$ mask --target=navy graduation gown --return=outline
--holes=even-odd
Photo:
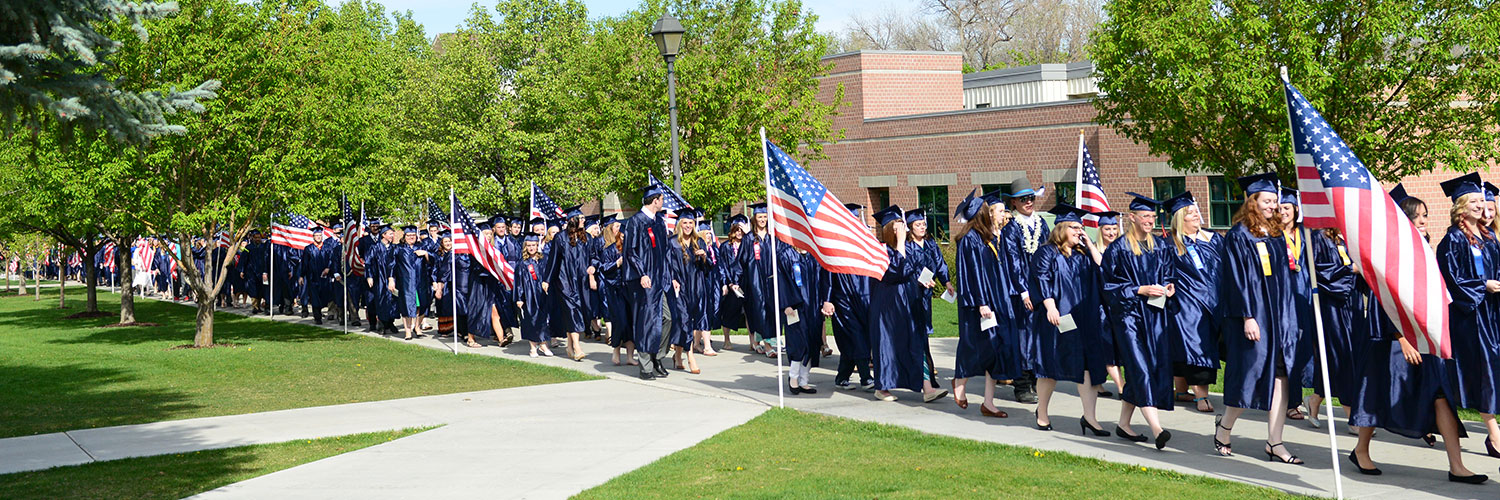
[[[856,364],[867,363],[871,356],[870,339],[868,328],[868,321],[870,278],[862,275],[838,273],[831,273],[830,278],[830,302],[835,306],[832,324],[833,335],[841,357],[851,360]]]
[[[453,300],[455,291],[453,253],[444,251],[439,247],[432,259],[430,280],[435,286],[441,283],[441,296],[434,290],[433,315],[440,317],[455,317]]]
[[[1028,293],[1026,278],[1029,274],[1032,264],[1033,253],[1026,251],[1028,237],[1026,229],[1018,216],[1001,230],[1000,238],[1004,243],[1005,251],[1009,258],[1002,262],[1005,267],[1002,275],[1007,277],[1011,296],[1012,308],[1016,313],[1014,317],[1016,339],[1014,343],[1015,348],[1006,347],[1018,351],[1017,359],[1021,365],[1020,370],[1032,370],[1031,363],[1035,358],[1037,346],[1032,326],[1032,313],[1026,309],[1021,296]],[[1037,214],[1033,214],[1038,228],[1036,233],[1032,234],[1037,248],[1046,243],[1050,234],[1050,225]],[[1034,299],[1031,304],[1037,305]]]
[[[816,299],[816,267],[808,267],[800,253],[793,246],[777,242],[777,274],[779,302],[776,316],[781,323],[788,359],[793,362],[812,361],[820,354],[821,340],[812,330],[816,321],[816,314],[811,315],[807,314],[812,308],[808,307],[809,302]],[[797,323],[788,325],[785,311],[788,307],[797,311],[799,319]],[[815,338],[819,343],[812,345]]]
[[[740,243],[729,241],[725,241],[719,245],[719,272],[721,285],[737,285],[741,282],[740,249],[745,247]],[[745,300],[738,295],[732,290],[722,293],[718,307],[720,326],[732,330],[746,328],[746,312],[744,306]]]
[[[697,256],[692,250],[682,248],[674,237],[672,247],[678,272],[673,275],[682,286],[679,302],[685,317],[677,322],[684,331],[682,335],[673,336],[686,336],[686,342],[681,346],[691,342],[691,331],[705,331],[709,329],[709,296],[718,294],[718,288],[710,283],[710,272],[714,266],[708,255],[708,249],[700,245],[699,249],[704,251],[704,256]]]
[[[1449,321],[1450,341],[1452,345],[1455,392],[1447,394],[1458,406],[1492,414],[1500,412],[1500,394],[1496,390],[1500,383],[1500,320],[1487,302],[1494,303],[1486,289],[1486,280],[1494,279],[1497,263],[1486,239],[1481,239],[1478,246],[1470,245],[1466,236],[1458,226],[1452,226],[1437,247],[1438,265],[1453,301],[1449,305]]]
[[[302,277],[304,281],[307,301],[307,305],[314,309],[321,309],[326,306],[333,295],[335,286],[334,275],[338,272],[336,268],[338,256],[336,248],[326,244],[321,245],[311,244],[302,249]]]
[[[1268,411],[1273,396],[1275,376],[1287,376],[1297,339],[1298,325],[1290,274],[1287,263],[1287,248],[1283,237],[1257,237],[1242,225],[1236,224],[1226,236],[1221,252],[1220,301],[1224,308],[1224,318],[1221,324],[1225,347],[1224,401],[1227,406]],[[1260,340],[1251,342],[1244,334],[1244,318],[1255,318],[1260,331]]]
[[[704,291],[705,297],[704,326],[703,331],[713,331],[722,328],[723,324],[720,318],[719,308],[725,284],[722,275],[722,265],[717,242],[710,238],[704,248],[706,254],[708,266],[703,271],[706,289]]]
[[[595,283],[594,289],[588,287],[587,278],[585,278],[584,299],[584,310],[585,318],[590,320],[605,317],[605,311],[603,301],[603,286],[600,282],[598,256],[604,245],[602,237],[590,237],[586,249],[589,265],[595,267],[594,279]]]
[[[1300,252],[1297,258],[1296,269],[1290,271],[1290,278],[1294,293],[1294,301],[1297,321],[1296,344],[1288,376],[1290,390],[1299,393],[1299,388],[1321,386],[1321,382],[1313,383],[1317,373],[1317,361],[1315,356],[1317,349],[1317,337],[1312,301],[1313,292],[1308,269],[1310,268],[1309,259],[1313,250],[1311,241],[1301,241]],[[1305,240],[1311,240],[1310,236],[1303,236],[1303,228],[1299,225],[1295,234]],[[1283,234],[1284,240],[1294,241],[1292,234]]]
[[[908,257],[916,261],[919,277],[924,266],[933,273],[933,281],[946,287],[949,282],[949,270],[938,244],[929,238],[924,240],[920,243],[909,240],[906,243]],[[916,302],[913,305],[913,320],[917,322],[918,328],[930,337],[933,333],[932,316],[932,307],[933,289],[923,286],[920,282],[913,280],[907,285],[913,287],[913,297]]]
[[[1101,326],[1094,311],[1100,307],[1097,267],[1082,246],[1075,248],[1071,256],[1066,256],[1055,246],[1048,244],[1038,249],[1035,255],[1029,281],[1034,307],[1032,319],[1038,343],[1038,355],[1033,368],[1037,377],[1082,383],[1086,372],[1094,385],[1101,384],[1107,377],[1104,360],[1097,338]],[[1060,316],[1072,316],[1078,328],[1063,333],[1047,320],[1047,309],[1043,303],[1047,299],[1052,299]]]
[[[1400,333],[1384,312],[1371,289],[1362,278],[1355,283],[1360,306],[1354,317],[1354,336],[1369,340],[1367,356],[1360,361],[1358,386],[1353,401],[1342,401],[1354,408],[1349,420],[1350,425],[1364,427],[1380,427],[1400,435],[1416,439],[1437,432],[1435,399],[1452,393],[1452,360],[1444,360],[1429,354],[1421,354],[1422,362],[1414,366],[1405,359],[1397,339]],[[1449,410],[1457,421],[1456,407],[1450,398]],[[1460,436],[1467,436],[1466,427],[1459,425]]]
[[[660,213],[653,217],[642,211],[635,214],[623,224],[624,242],[623,248],[624,266],[621,277],[626,290],[626,298],[630,305],[628,312],[634,341],[638,350],[648,353],[659,353],[663,344],[662,319],[661,313],[666,293],[671,287],[668,259],[668,233]],[[651,285],[650,289],[641,287],[641,276],[650,276]]]
[[[890,265],[880,280],[870,280],[869,332],[876,390],[888,390],[902,388],[917,391],[922,391],[926,345],[926,336],[917,332],[911,314],[911,300],[906,283],[917,278],[919,273],[913,262],[893,249],[886,248]]]
[[[603,301],[606,319],[610,324],[610,344],[614,347],[623,346],[625,342],[632,341],[631,328],[625,294],[624,284],[621,278],[622,265],[620,249],[614,245],[603,245],[597,257],[596,268],[601,279],[599,285],[603,293]]]
[[[677,238],[673,235],[668,243],[667,261],[670,279],[675,280],[679,286],[674,288],[669,282],[665,291],[665,300],[670,311],[672,322],[669,332],[666,332],[668,344],[673,346],[688,347],[691,341],[691,319],[687,318],[688,313],[686,309],[685,300],[690,300],[690,284],[686,282],[687,278],[687,264],[684,260],[684,252]]]
[[[486,271],[484,267],[473,261],[471,256],[463,256],[462,262],[468,262],[468,280],[462,303],[464,307],[461,311],[465,316],[463,323],[467,326],[467,333],[482,337],[502,338],[494,330],[491,320],[491,312],[495,305],[492,287],[496,285],[496,280]],[[460,282],[461,287],[466,283]]]
[[[266,269],[269,264],[269,244],[263,241],[258,243],[251,242],[247,245],[245,254],[242,260],[245,285],[245,291],[251,298],[265,299],[267,288]]]
[[[1103,258],[1108,274],[1104,278],[1105,299],[1109,305],[1118,364],[1123,368],[1124,379],[1128,381],[1122,389],[1122,399],[1139,407],[1154,407],[1160,410],[1172,410],[1174,406],[1170,338],[1167,331],[1168,317],[1166,311],[1149,305],[1145,296],[1137,295],[1139,287],[1145,285],[1164,285],[1170,282],[1176,263],[1175,247],[1166,239],[1151,235],[1155,248],[1148,248],[1145,241],[1140,243],[1140,256],[1133,252],[1128,237],[1122,236],[1106,248]]]
[[[389,267],[395,280],[397,292],[391,296],[396,306],[396,315],[403,317],[414,318],[420,314],[421,308],[419,293],[422,280],[422,258],[417,256],[414,252],[420,249],[419,244],[399,244],[391,247],[386,255],[389,257]]]
[[[1172,362],[1217,370],[1220,366],[1218,347],[1222,309],[1219,304],[1220,248],[1223,244],[1223,237],[1201,228],[1200,233],[1209,234],[1209,241],[1186,237],[1184,244],[1186,251],[1175,258],[1170,280],[1176,290],[1174,296],[1168,299],[1167,310],[1170,319],[1169,324],[1171,355]]]
[[[519,307],[521,336],[524,340],[535,342],[544,342],[552,338],[549,320],[556,306],[548,302],[559,299],[560,295],[552,294],[550,289],[558,285],[548,284],[549,291],[543,291],[542,284],[549,282],[544,260],[539,258],[521,260],[517,264],[514,294],[517,301],[522,303]],[[565,245],[555,245],[555,248]]]
[[[550,312],[550,325],[554,333],[562,334],[580,332],[587,330],[585,295],[588,285],[587,269],[590,264],[587,236],[575,242],[565,233],[559,233],[559,237],[549,245],[546,261],[547,271],[547,278],[550,284],[547,292]]]
[[[967,378],[991,373],[1001,375],[996,362],[1004,337],[999,333],[1003,330],[1010,332],[1013,339],[1014,319],[1007,314],[1010,310],[1009,296],[999,285],[998,274],[1001,270],[1000,251],[996,240],[987,241],[979,231],[971,230],[962,235],[957,243],[954,276],[954,283],[958,309],[958,341],[955,364],[955,378]],[[981,306],[989,306],[996,318],[997,326],[989,329],[980,329],[982,318],[979,310]],[[1004,374],[1008,378],[1019,376],[1019,371]]]
[[[739,283],[744,295],[744,310],[747,328],[752,335],[758,334],[764,337],[775,335],[770,330],[767,315],[770,291],[769,286],[770,246],[766,240],[770,234],[763,237],[752,232],[743,237],[739,254]]]
[[[1329,368],[1332,396],[1339,398],[1343,404],[1352,406],[1358,391],[1359,370],[1364,364],[1355,360],[1366,358],[1370,341],[1367,335],[1354,335],[1354,323],[1356,311],[1363,314],[1362,296],[1357,293],[1356,286],[1357,277],[1353,270],[1352,262],[1342,237],[1336,241],[1328,237],[1324,231],[1316,231],[1311,235],[1312,253],[1315,260],[1314,267],[1318,274],[1318,295],[1326,348],[1323,353]],[[1318,394],[1326,397],[1322,383],[1321,366],[1315,360],[1313,378],[1303,381],[1304,386],[1313,387]],[[1312,341],[1316,347],[1316,337]]]
[[[425,316],[429,313],[433,302],[432,280],[434,260],[433,256],[437,253],[441,243],[435,238],[424,237],[420,239],[416,248],[427,252],[428,256],[418,258],[420,266],[417,293],[419,304],[419,314]]]

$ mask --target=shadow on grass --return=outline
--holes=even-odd
[[[105,344],[128,345],[156,342],[183,342],[192,340],[196,326],[196,310],[193,306],[145,301],[136,304],[136,317],[141,320],[151,320],[155,325],[138,325],[132,328],[104,328],[117,319],[113,316],[94,320],[80,320],[73,324],[96,329],[86,335],[49,340],[54,344]],[[294,324],[250,318],[229,312],[217,311],[214,316],[214,341],[231,343],[336,341],[349,339],[338,331]],[[33,310],[16,311],[0,321],[0,327],[7,325],[21,326],[56,321],[58,316],[55,311]]]
[[[56,498],[93,499],[124,498],[181,498],[233,482],[235,478],[256,473],[259,449],[253,447],[239,447],[163,456],[126,459],[38,471],[0,475],[0,490],[10,491],[11,498],[51,499]]]
[[[82,364],[51,366],[37,366],[0,362],[0,386],[7,389],[0,392],[0,422],[6,422],[0,429],[0,437],[22,436],[57,431],[55,422],[68,421],[71,428],[91,428],[172,419],[184,413],[199,409],[199,405],[189,402],[189,395],[172,390],[132,388],[140,378],[122,370],[99,368]]]

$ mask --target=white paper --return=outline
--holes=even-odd
[[[735,287],[731,287],[731,291],[738,297],[736,298],[744,298],[744,294],[741,289]]]
[[[951,303],[956,303],[956,294],[953,287],[950,286],[941,296],[942,299]]]
[[[791,325],[797,324],[800,320],[798,313],[795,309],[786,314],[786,325],[790,326]]]
[[[1059,333],[1066,333],[1077,329],[1076,323],[1070,314],[1061,315],[1058,327]]]
[[[1152,307],[1159,309],[1164,309],[1166,302],[1166,295],[1152,297],[1147,300],[1147,304]]]
[[[998,326],[998,319],[994,316],[987,318],[982,318],[979,326],[981,330],[987,330]]]
[[[919,283],[926,285],[931,285],[933,282],[934,273],[928,268],[924,267],[921,272],[918,278]]]

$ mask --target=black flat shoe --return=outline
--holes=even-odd
[[[803,391],[800,387],[792,386],[790,387],[789,388],[789,392],[793,395],[798,395],[802,393]]]
[[[654,380],[658,377],[654,373],[647,371],[649,372],[641,372],[639,375],[640,379],[645,380]]]
[[[1102,427],[1096,428],[1089,424],[1084,417],[1080,418],[1081,435],[1087,436],[1091,431],[1094,436],[1110,436],[1109,432],[1102,429]]]
[[[1500,458],[1500,450],[1497,450],[1495,446],[1492,443],[1490,439],[1486,438],[1485,442],[1487,450],[1487,454],[1491,457],[1496,458]]]
[[[1110,398],[1114,396],[1113,392],[1103,390],[1097,391],[1097,396],[1101,398]]]
[[[1045,424],[1036,423],[1036,429],[1044,431],[1052,431],[1054,427],[1050,424]]]
[[[1361,474],[1374,476],[1378,475],[1382,475],[1383,472],[1378,468],[1373,468],[1367,469],[1362,467],[1358,461],[1355,452],[1351,450],[1350,454],[1348,456],[1349,460],[1354,464],[1356,468]]]
[[[1130,434],[1124,431],[1122,427],[1117,426],[1115,433],[1116,436],[1132,442],[1144,442],[1148,439],[1142,434]]]
[[[807,387],[809,388],[800,388],[801,392],[807,394],[816,394],[817,390],[814,388]]]
[[[1482,484],[1488,480],[1488,476],[1483,474],[1475,474],[1467,476],[1457,476],[1449,472],[1448,477],[1449,481],[1468,484]]]
[[[1155,445],[1157,450],[1162,450],[1170,440],[1172,436],[1170,431],[1163,429],[1155,438]]]

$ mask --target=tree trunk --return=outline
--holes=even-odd
[[[65,300],[66,278],[61,271],[59,274],[59,304],[58,308],[61,309],[66,307]]]
[[[214,302],[206,294],[198,293],[198,305],[196,319],[196,331],[194,341],[194,347],[209,347],[213,345],[213,326]]]
[[[124,265],[120,266],[119,275],[119,281],[121,285],[120,310],[120,324],[132,324],[136,322],[134,314],[134,295],[133,280],[134,268],[127,261]],[[117,263],[119,262],[117,255]]]
[[[40,268],[36,266],[33,266],[33,277],[34,301],[39,301],[40,299],[41,283],[42,277]]]

